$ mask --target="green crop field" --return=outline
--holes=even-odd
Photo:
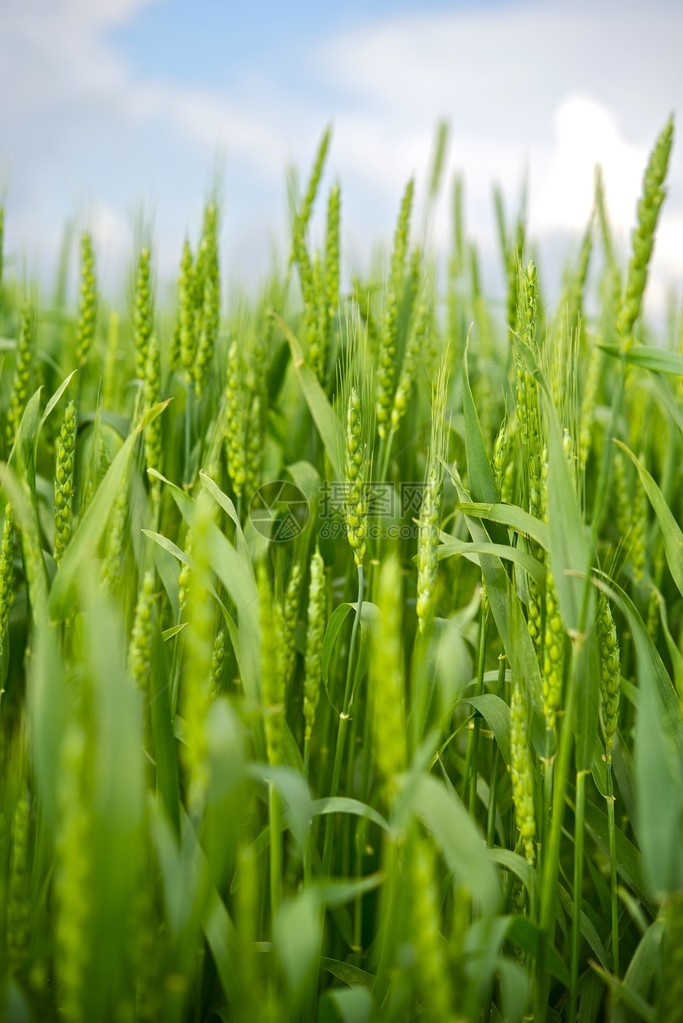
[[[291,187],[290,242],[255,298],[237,291],[220,252],[221,202],[211,192],[196,234],[184,243],[174,290],[161,287],[153,238],[141,228],[126,298],[108,305],[97,273],[102,257],[87,229],[79,239],[80,283],[68,288],[69,243],[53,288],[36,287],[0,212],[0,488],[0,1020],[320,1023],[683,1020],[683,318],[674,298],[668,322],[647,326],[643,303],[673,139],[671,120],[655,141],[635,204],[631,249],[623,259],[610,228],[609,201],[597,172],[593,213],[565,268],[559,300],[548,303],[522,200],[514,211],[493,193],[506,294],[492,297],[482,287],[477,244],[466,232],[464,184],[444,181],[445,125],[437,131],[430,176],[396,196],[396,232],[360,277],[340,250],[343,189],[325,170],[331,135],[325,132],[303,188]],[[450,212],[448,257],[439,260],[433,242],[438,195],[448,188]]]

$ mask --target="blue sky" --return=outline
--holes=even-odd
[[[251,72],[256,58],[258,64],[286,77],[291,82],[296,82],[297,66],[292,64],[291,54],[313,45],[319,37],[391,15],[416,11],[415,0],[350,0],[343,4],[313,2],[293,4],[267,0],[253,0],[249,3],[221,2],[217,0],[172,0],[167,3],[147,6],[134,21],[114,30],[111,37],[114,43],[130,60],[150,74],[220,89],[226,88]],[[477,5],[434,0],[420,5],[422,11],[464,9]]]
[[[622,243],[626,245],[648,148],[671,109],[683,115],[683,76],[679,51],[683,30],[683,6],[673,0],[554,3],[524,0],[469,3],[415,2],[278,3],[259,0],[250,4],[204,0],[4,0],[0,8],[0,187],[7,195],[7,236],[15,266],[49,279],[67,217],[95,231],[103,274],[109,282],[125,279],[141,209],[153,229],[160,275],[173,279],[184,234],[196,230],[206,189],[220,165],[225,199],[224,246],[226,275],[251,284],[266,270],[273,244],[282,247],[286,226],[285,170],[294,161],[306,172],[324,124],[333,121],[334,135],[325,187],[336,177],[342,182],[345,268],[350,271],[365,261],[376,239],[389,237],[402,189],[411,173],[423,184],[436,121],[447,116],[452,126],[448,171],[465,173],[468,225],[481,247],[485,268],[496,265],[490,196],[492,181],[499,181],[512,204],[525,168],[530,175],[530,227],[549,263],[577,237],[589,216],[594,162],[604,165],[610,211]],[[666,287],[683,282],[683,146],[675,145],[670,192],[658,241],[651,301],[661,306]],[[445,198],[434,224],[434,246],[445,247],[449,228]]]

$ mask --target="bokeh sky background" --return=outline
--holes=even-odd
[[[319,2],[180,0],[2,0],[0,7],[0,188],[7,200],[6,245],[20,265],[47,281],[54,270],[64,221],[74,216],[96,234],[101,272],[110,288],[127,275],[140,208],[153,223],[160,276],[174,279],[184,233],[197,233],[203,199],[220,164],[225,202],[223,263],[226,275],[251,285],[267,270],[273,245],[283,251],[287,222],[285,168],[294,161],[307,174],[320,133],[330,119],[335,127],[326,182],[342,180],[345,271],[363,267],[373,242],[390,237],[404,182],[415,173],[423,193],[435,125],[444,116],[452,125],[447,171],[465,174],[467,228],[480,246],[488,288],[495,289],[496,244],[491,203],[491,183],[500,182],[512,209],[524,171],[528,167],[530,230],[550,268],[577,238],[590,213],[595,162],[603,164],[610,216],[625,249],[648,150],[670,111],[676,112],[678,129],[649,298],[651,309],[662,308],[667,287],[683,285],[683,4],[678,0],[576,0],[572,3],[501,0],[478,2],[348,0],[344,4]],[[450,229],[447,187],[435,223],[435,244],[445,247]]]

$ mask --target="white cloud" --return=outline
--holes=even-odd
[[[130,20],[145,7],[164,0],[20,0],[6,0],[0,15],[0,124],[6,120],[18,127],[18,133],[31,130],[26,118],[54,115],[68,128],[69,121],[90,112],[100,116],[119,120],[118,130],[123,131],[126,123],[152,125],[159,120],[171,123],[180,134],[212,151],[223,141],[252,162],[266,169],[277,152],[283,154],[286,141],[272,120],[274,109],[257,111],[236,100],[198,88],[177,85],[168,81],[148,79],[135,71],[117,54],[107,40],[107,31]]]
[[[64,15],[68,18],[73,18],[76,23],[105,27],[109,27],[127,23],[137,14],[139,9],[164,0],[64,0],[63,4],[52,3],[48,0],[28,0],[21,0],[22,7],[34,6],[44,14],[46,7],[59,10],[61,5]]]
[[[120,271],[122,266],[126,266],[130,252],[134,234],[130,218],[123,215],[120,210],[108,203],[97,199],[88,212],[88,219],[97,253],[102,253],[107,261],[108,269],[113,272]]]
[[[521,0],[516,3],[485,5],[455,12],[425,12],[385,18],[372,25],[336,35],[316,48],[316,70],[339,85],[364,108],[377,111],[397,124],[436,116],[442,112],[452,113],[457,133],[495,136],[525,145],[548,136],[548,117],[566,93],[580,91],[592,96],[627,117],[632,130],[649,135],[653,113],[661,120],[681,95],[679,40],[683,31],[683,11],[677,3],[655,0],[645,11],[641,4],[577,0],[571,6]]]
[[[165,256],[163,270],[171,270],[192,208],[186,194],[198,189],[197,166],[208,166],[220,146],[225,152],[235,191],[228,194],[229,258],[242,272],[268,253],[270,239],[265,224],[284,223],[282,173],[289,156],[306,165],[323,125],[332,116],[336,124],[330,169],[343,180],[346,228],[355,253],[366,251],[373,237],[389,235],[403,184],[413,172],[424,181],[436,118],[447,115],[453,127],[450,167],[465,173],[469,229],[488,254],[495,248],[491,209],[491,183],[498,180],[512,203],[525,167],[529,166],[531,231],[541,238],[582,230],[590,211],[595,162],[603,164],[610,213],[620,238],[627,242],[648,149],[670,108],[682,98],[678,40],[683,36],[683,7],[661,0],[648,5],[580,2],[570,6],[523,2],[460,11],[391,16],[321,39],[305,53],[287,39],[292,61],[311,88],[295,94],[284,70],[270,72],[255,60],[251,76],[226,91],[153,78],[127,63],[108,43],[108,30],[135,17],[150,0],[5,0],[0,19],[0,136],[14,147],[22,227],[34,235],[46,231],[47,211],[61,202],[73,203],[79,188],[110,190],[104,206],[118,217],[117,244],[123,244],[121,198],[149,194],[175,197],[170,210],[157,203],[157,227]],[[681,275],[683,196],[680,154],[674,151],[670,194],[656,251],[654,296]],[[69,146],[73,146],[72,182],[65,197],[50,194],[50,172],[57,164],[68,179]],[[434,229],[437,241],[444,244],[450,231],[444,202]]]
[[[587,222],[593,201],[595,167],[598,162],[602,167],[611,218],[618,226],[630,223],[634,208],[634,198],[638,193],[647,156],[647,147],[630,144],[621,135],[614,115],[600,104],[585,96],[570,96],[559,105],[554,116],[554,138],[547,169],[531,199],[530,216],[535,229],[540,232],[556,229],[574,231]]]
[[[591,209],[595,163],[603,165],[609,211],[619,239],[627,243],[649,148],[673,105],[683,114],[683,90],[678,41],[683,34],[683,7],[665,2],[648,5],[609,3],[557,5],[524,2],[460,12],[400,16],[331,39],[318,50],[316,69],[346,95],[355,115],[338,120],[337,146],[350,173],[358,166],[379,194],[382,188],[396,190],[416,166],[425,167],[428,149],[426,125],[442,113],[448,115],[454,130],[451,165],[463,169],[467,188],[469,220],[475,236],[484,232],[484,244],[493,244],[493,228],[489,211],[491,181],[499,181],[512,201],[525,165],[530,169],[530,227],[536,236],[581,231]],[[665,243],[665,236],[674,236],[683,213],[683,187],[680,148],[675,149],[670,174],[670,196],[663,214],[661,244],[656,245],[655,270],[662,286],[680,275],[679,245]]]

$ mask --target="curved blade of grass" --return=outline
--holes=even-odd
[[[597,344],[598,348],[613,357],[621,360],[623,358],[627,363],[656,372],[677,377],[683,376],[683,356],[670,350],[643,345],[634,346],[626,353],[622,346],[607,344]]]
[[[583,973],[579,981],[578,988],[579,1000],[578,1023],[597,1023],[598,1016],[604,1001],[605,986],[597,975],[588,970]]]
[[[203,921],[203,929],[207,944],[213,958],[223,991],[228,999],[236,999],[240,990],[239,963],[239,944],[237,932],[233,922],[222,899],[216,890],[212,887],[208,899],[208,903]]]
[[[184,622],[164,630],[161,634],[164,643],[180,633],[188,624]]]
[[[683,433],[683,414],[678,406],[677,400],[671,389],[668,381],[662,377],[654,377],[654,387],[673,422],[675,422],[679,430]]]
[[[209,531],[209,540],[212,550],[212,567],[235,605],[238,629],[234,625],[234,621],[227,610],[223,607],[224,616],[229,627],[233,623],[230,633],[240,669],[242,683],[248,698],[258,704],[260,689],[260,632],[258,592],[251,560],[242,530],[238,527],[235,535],[237,546],[233,545],[216,525],[212,524]],[[159,473],[149,470],[149,474],[159,479],[167,485],[186,523],[191,527],[194,515],[194,501],[182,490]],[[232,502],[208,475],[202,472],[202,483],[235,523],[236,513]],[[165,549],[170,551],[182,561],[187,558],[172,542],[157,535],[147,534]]]
[[[585,912],[581,910],[579,919],[580,933],[584,938],[591,949],[596,956],[601,965],[607,967],[608,963],[608,957],[602,941],[595,925]],[[558,885],[558,891],[562,906],[570,917],[572,916],[573,906],[572,896],[562,885]]]
[[[244,670],[240,660],[241,648],[239,644],[239,637],[237,625],[213,586],[209,585],[208,589],[219,606],[229,633],[235,655],[241,672]],[[171,555],[181,563],[191,568],[192,562],[191,557],[170,540],[162,535],[151,530],[142,529],[142,533],[156,544],[162,550]],[[175,626],[165,630],[162,637],[165,642],[170,639],[184,629],[187,623],[180,623]],[[245,669],[249,671],[249,662]]]
[[[415,783],[413,795],[413,810],[423,821],[438,845],[451,871],[470,890],[474,902],[479,905],[485,915],[494,915],[499,903],[500,891],[494,867],[484,852],[484,842],[469,815],[454,791],[450,791],[440,782],[429,776],[424,776]]]
[[[618,1000],[622,1000],[632,1012],[647,1023],[655,1023],[655,1009],[641,996],[632,990],[626,983],[596,964],[591,963],[592,967],[600,978],[605,982],[612,992],[614,997],[613,1001],[618,1004]]]
[[[487,850],[487,855],[492,862],[502,867],[519,878],[527,890],[531,899],[535,901],[538,882],[535,868],[523,857],[509,849],[495,847]]]
[[[664,922],[656,919],[647,929],[643,935],[624,975],[623,982],[626,988],[645,998],[649,992],[652,981],[659,967],[661,942],[664,934]],[[627,1016],[622,1005],[617,1004],[614,1009],[614,1023],[627,1023]]]
[[[504,504],[489,504],[460,500],[458,505],[463,514],[476,518],[486,519],[493,523],[499,523],[507,526],[516,532],[533,540],[547,552],[550,548],[550,533],[548,525],[523,510],[517,506]]]
[[[348,814],[361,817],[373,822],[386,831],[390,830],[389,824],[381,814],[372,807],[358,800],[348,797],[328,797],[312,801],[312,815],[315,816],[336,813]]]
[[[329,684],[329,674],[331,658],[340,632],[344,623],[351,612],[355,612],[358,605],[354,602],[345,602],[338,606],[330,617],[326,629],[323,641],[321,664],[323,682],[333,707],[334,703],[331,696]],[[378,610],[377,606],[369,601],[364,601],[361,606],[360,623],[360,639],[352,689],[352,695],[356,690],[357,686],[367,671],[370,654],[371,638],[377,622]]]
[[[302,774],[287,767],[262,764],[251,764],[246,768],[249,776],[263,782],[272,784],[278,791],[286,805],[285,817],[288,822],[296,842],[303,851],[312,814],[312,802],[308,788]]]
[[[546,398],[548,457],[547,506],[550,528],[550,550],[554,581],[563,623],[570,634],[577,634],[591,618],[590,607],[593,595],[586,585],[585,573],[590,569],[591,553],[578,499],[563,446],[562,433],[550,386],[531,347],[527,345],[518,345],[518,353],[541,388]]]
[[[186,491],[154,469],[148,467],[147,472],[148,476],[161,482],[168,487],[174,500],[187,524],[190,524],[193,505],[192,499]]]
[[[376,890],[385,880],[385,875],[381,870],[360,878],[343,878],[335,877],[314,882],[309,889],[321,905],[332,906],[340,906],[370,891]]]
[[[306,362],[300,343],[290,328],[276,312],[271,313],[290,346],[292,364],[308,407],[324,446],[326,453],[336,477],[342,479],[340,456],[340,430],[339,421],[314,371]]]
[[[475,502],[496,504],[499,498],[489,458],[486,452],[480,423],[469,382],[468,355],[470,332],[468,332],[463,358],[463,409],[469,490]],[[494,524],[490,534],[494,542],[504,544],[506,539],[504,531],[499,528],[498,524]]]
[[[478,555],[495,555],[502,559],[511,561],[519,566],[540,584],[544,584],[546,573],[545,568],[536,558],[519,548],[503,544],[492,543],[488,544],[469,543],[461,541],[456,538],[440,544],[437,550],[437,559],[440,561],[453,556],[464,556],[477,563],[480,561]]]
[[[302,460],[288,466],[285,471],[286,473],[305,495],[312,510],[316,508],[318,494],[321,483],[320,475],[313,465],[309,461]]]
[[[542,749],[542,737],[545,731],[542,718],[541,678],[537,657],[526,624],[518,597],[501,561],[497,556],[480,555],[481,566],[492,614],[510,662],[514,674],[525,680],[530,697],[533,713],[533,743]],[[473,542],[485,544],[489,543],[489,534],[477,517],[466,514],[466,520]],[[449,469],[459,497],[463,507],[469,504],[469,496],[457,474]]]
[[[304,766],[301,751],[292,732],[288,722],[285,720],[282,727],[282,735],[280,747],[280,754],[282,761],[282,765],[304,775]]]
[[[554,406],[550,398],[547,403],[548,437],[548,463],[547,504],[550,527],[550,552],[554,582],[563,623],[570,634],[575,634],[584,628],[584,623],[591,620],[590,602],[595,598],[591,587],[587,589],[585,579],[580,577],[580,573],[587,573],[590,565],[590,550],[576,492],[563,446],[561,430]],[[587,598],[589,604],[584,607]]]
[[[41,387],[36,390],[27,403],[21,418],[17,431],[13,447],[8,459],[8,464],[16,464],[19,475],[24,477],[29,488],[31,496],[35,500],[35,471],[37,447],[41,425],[40,418],[40,399],[42,391]]]
[[[478,696],[464,697],[461,702],[470,704],[480,713],[493,733],[505,763],[509,765],[511,761],[510,716],[510,708],[500,697],[492,693],[485,693]]]
[[[41,429],[58,403],[64,393],[68,387],[71,381],[79,370],[74,370],[69,374],[48,401],[40,421],[40,427]]]
[[[238,622],[236,650],[240,666],[242,681],[245,692],[250,699],[258,703],[260,690],[260,631],[258,593],[251,563],[235,549],[214,525],[210,532],[210,542],[212,550],[212,567],[235,604]]]
[[[40,530],[37,501],[26,477],[26,471],[20,460],[18,476],[8,464],[0,463],[0,474],[1,488],[13,510],[14,517],[21,530],[21,543],[25,565],[35,564],[36,572],[25,571],[27,589],[32,618],[37,625],[47,624],[48,586],[48,574],[40,539]]]
[[[227,514],[235,526],[236,547],[243,558],[249,559],[248,548],[236,509],[233,502],[203,470],[200,470],[199,476],[203,486],[210,494],[218,504]]]
[[[320,960],[321,966],[337,979],[350,986],[359,986],[371,993],[375,983],[375,976],[349,963],[332,958],[323,956]]]
[[[626,453],[636,467],[642,484],[651,503],[662,531],[667,562],[678,591],[683,595],[683,534],[660,489],[652,476],[630,449],[618,439],[613,442]]]
[[[128,466],[128,459],[139,436],[146,426],[160,415],[169,404],[165,401],[151,408],[136,427],[131,432],[111,463],[84,516],[67,547],[52,584],[48,607],[51,618],[56,621],[61,621],[69,614],[80,573],[96,559],[97,547],[107,525],[110,511],[114,505]]]

